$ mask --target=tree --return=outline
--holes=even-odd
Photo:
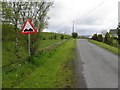
[[[32,20],[34,24],[35,28],[36,27],[38,31],[38,33],[31,36],[31,38],[34,38],[36,40],[33,42],[31,42],[31,53],[32,55],[36,54],[37,51],[39,46],[40,41],[39,36],[40,38],[40,33],[43,29],[47,27],[48,23],[48,19],[49,19],[47,15],[47,13],[49,10],[50,6],[54,5],[53,4],[53,2],[45,2],[41,1],[40,3],[36,2],[32,3],[34,2],[30,3],[34,6],[32,7],[36,10],[33,12],[31,10],[29,17],[29,18],[33,18],[33,20]]]
[[[16,33],[15,42],[16,48],[16,52],[15,52],[17,57],[20,58],[18,57],[18,53],[19,45],[18,47],[19,37],[19,30],[18,32],[17,28],[21,28],[23,25],[26,19],[30,19],[31,21],[34,25],[38,32],[37,34],[31,35],[31,40],[32,38],[31,45],[31,53],[33,56],[36,52],[38,48],[40,41],[39,36],[40,38],[40,33],[43,29],[47,27],[48,23],[49,16],[48,18],[47,14],[48,12],[51,5],[52,7],[53,3],[54,2],[48,2],[45,0],[43,0],[39,2],[3,2],[2,5],[3,21],[13,25],[15,26],[15,29],[14,29]],[[25,38],[26,42],[28,41]]]
[[[54,35],[54,39],[56,40],[57,39],[57,35]]]
[[[1,22],[4,24],[9,24],[10,22],[11,17],[12,19],[12,9],[8,4],[7,2],[3,2],[1,3],[2,5],[2,18],[5,19]]]
[[[120,45],[120,22],[118,25],[117,32],[118,38],[118,42]]]
[[[93,40],[97,40],[97,34],[94,34],[92,37]]]
[[[103,42],[103,39],[102,34],[98,34],[97,39],[99,42]]]
[[[78,34],[79,33],[73,32],[72,35],[73,38],[77,38]]]
[[[9,23],[13,25],[14,25],[15,35],[15,53],[18,60],[19,60],[20,56],[19,58],[19,46],[18,42],[19,44],[18,34],[19,32],[17,28],[18,28],[18,24],[20,16],[20,13],[19,15],[21,8],[21,2],[2,2],[2,6],[3,20],[4,18],[3,22],[8,24]]]
[[[63,36],[62,34],[61,39],[64,39],[64,35]]]
[[[104,42],[109,45],[113,44],[112,43],[112,40],[109,33],[107,32],[105,35]]]

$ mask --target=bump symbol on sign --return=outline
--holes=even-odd
[[[23,27],[22,28],[22,29],[20,33],[23,34],[32,34],[37,32],[37,31],[34,27],[32,23],[31,23],[29,19],[27,19],[26,22],[25,22]]]
[[[30,28],[31,29],[25,29],[24,32],[32,32],[34,30]]]

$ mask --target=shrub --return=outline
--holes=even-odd
[[[119,38],[115,37],[111,37],[113,41],[114,40],[117,40]]]
[[[64,39],[64,35],[63,36],[62,34],[61,39]]]
[[[118,41],[116,39],[112,39],[112,46],[119,48],[118,47]]]
[[[57,35],[54,35],[54,39],[56,40],[57,39]]]
[[[73,32],[72,35],[73,38],[77,38],[78,34],[79,33]]]
[[[46,40],[45,36],[43,39],[44,40]]]
[[[112,40],[109,33],[107,32],[105,36],[104,41],[106,44],[111,45],[112,44]]]
[[[102,34],[100,34],[97,36],[97,40],[100,42],[103,42],[103,39]]]
[[[118,33],[118,42],[120,45],[120,29],[116,29],[118,30],[117,35]]]
[[[94,34],[92,37],[93,40],[97,40],[97,34]]]

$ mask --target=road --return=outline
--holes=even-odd
[[[84,39],[78,39],[77,42],[77,61],[75,62],[75,66],[76,76],[80,77],[78,78],[80,79],[76,79],[76,83],[75,87],[80,88],[118,88],[118,56],[113,54],[112,53],[105,50],[91,43]]]

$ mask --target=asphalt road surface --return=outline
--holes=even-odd
[[[76,76],[79,78],[76,79],[76,83],[75,87],[80,88],[118,88],[118,56],[113,54],[110,52],[108,52],[108,51],[101,48],[91,43],[86,40],[82,39],[78,39],[77,42],[77,56],[78,58],[75,63],[75,71],[77,72]]]

